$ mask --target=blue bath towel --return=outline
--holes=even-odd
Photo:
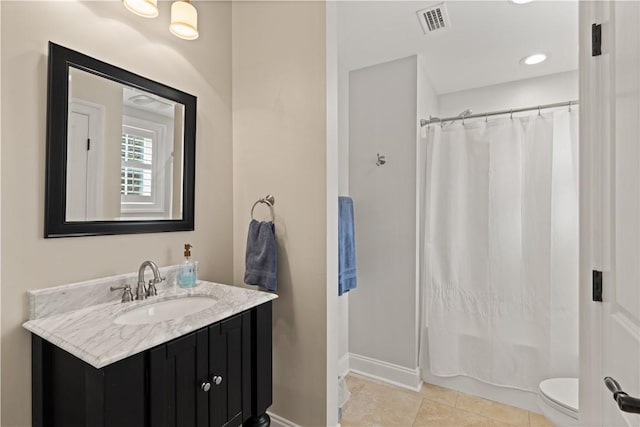
[[[273,222],[260,222],[253,219],[249,226],[246,251],[244,283],[251,285],[256,285],[264,288],[271,292],[277,290],[277,246],[275,236],[275,228]]]
[[[350,197],[339,196],[339,219],[338,230],[339,262],[338,294],[341,295],[357,287],[356,266],[355,241],[354,225],[353,202]]]

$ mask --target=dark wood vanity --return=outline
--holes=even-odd
[[[37,427],[53,426],[120,427],[174,427],[268,426],[270,421],[266,411],[272,402],[272,303],[267,302],[218,322],[101,368],[97,369],[36,335],[32,334],[32,426]]]
[[[107,290],[125,289],[135,276],[125,280],[122,275],[29,293],[31,314],[23,326],[32,333],[32,427],[178,427],[267,426],[271,423],[266,411],[272,402],[272,300],[278,296],[199,280],[196,289],[181,289],[175,285],[178,266],[171,266],[175,279],[158,294],[137,293],[136,297],[116,302]],[[49,46],[48,79],[45,227],[45,238],[194,230],[197,97],[51,42]],[[184,303],[167,318],[139,323],[120,323],[116,320],[131,307],[152,311],[144,306],[145,296],[152,296],[159,305],[172,298]],[[187,313],[185,297],[208,298],[211,304]],[[138,273],[137,283],[143,287],[146,261]],[[153,278],[156,284],[160,277],[156,267]]]

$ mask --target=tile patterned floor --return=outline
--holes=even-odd
[[[494,427],[553,427],[542,415],[430,384],[425,384],[418,393],[380,382],[355,374],[350,374],[345,378],[352,396],[343,409],[341,425],[345,427]]]

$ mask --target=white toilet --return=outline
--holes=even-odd
[[[579,390],[577,378],[553,378],[542,381],[539,385],[537,401],[539,407],[542,413],[555,427],[574,426],[578,426],[578,400]]]

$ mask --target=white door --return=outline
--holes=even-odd
[[[82,221],[87,220],[87,174],[90,137],[89,139],[90,116],[82,113],[70,110],[69,115],[67,150],[67,168],[66,221]]]
[[[102,127],[104,112],[104,107],[89,103],[85,101],[74,100],[69,106],[67,152],[66,221],[81,221],[103,219],[100,215],[102,211],[103,161]]]
[[[603,382],[604,377],[612,377],[618,382],[622,390],[631,396],[640,397],[640,2],[631,1],[581,3],[582,42],[587,42],[590,51],[591,22],[602,23],[603,35],[603,53],[599,56],[583,55],[581,64],[583,73],[582,103],[585,108],[582,128],[585,138],[581,140],[581,333],[581,389],[580,410],[583,425],[622,426],[640,426],[640,415],[622,412]],[[592,270],[603,271],[603,302],[592,302]]]

